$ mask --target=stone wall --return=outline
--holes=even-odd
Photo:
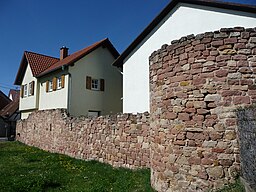
[[[239,139],[237,135],[238,126],[236,112],[237,107],[252,105],[256,100],[256,29],[246,29],[237,27],[230,29],[222,29],[218,31],[183,37],[179,40],[173,41],[171,45],[163,45],[161,49],[153,53],[150,58],[150,80],[151,114],[140,114],[136,115],[126,114],[102,117],[92,119],[68,117],[65,111],[61,110],[37,111],[32,113],[27,120],[19,121],[17,125],[18,140],[24,143],[38,147],[51,152],[55,152],[86,160],[93,159],[108,163],[114,166],[134,168],[151,167],[151,184],[157,191],[206,191],[223,187],[223,185],[234,181],[240,171],[240,158]]]
[[[230,29],[222,29],[218,31],[183,37],[179,40],[173,41],[171,45],[163,45],[161,49],[153,53],[150,58],[151,113],[151,134],[152,138],[151,149],[151,184],[159,191],[205,191],[218,188],[234,180],[240,168],[239,145],[237,137],[237,122],[235,110],[240,106],[249,105],[256,101],[256,87],[255,83],[256,73],[256,29],[246,29],[237,27]]]
[[[109,116],[87,119],[89,118],[72,118],[67,116],[66,111],[62,110],[47,110],[43,111],[35,111],[25,120],[19,121],[17,124],[17,140],[29,145],[38,147],[51,152],[65,154],[79,159],[90,160],[94,159],[103,162],[108,163],[116,167],[127,167],[132,168],[149,167],[149,118],[149,114],[139,114],[137,115],[125,114],[113,116]]]

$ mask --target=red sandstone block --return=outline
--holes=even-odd
[[[220,40],[216,41],[212,41],[211,45],[215,47],[220,46],[224,44],[223,41],[224,40]]]
[[[201,76],[203,78],[207,78],[205,79],[210,78],[214,77],[214,73],[212,72],[208,72],[206,73],[202,73]]]
[[[177,114],[172,112],[168,112],[166,115],[167,120],[168,119],[172,119],[170,120],[176,119],[177,115]]]
[[[203,56],[205,56],[206,57],[210,55],[210,51],[209,50],[205,50],[204,52],[203,50]]]
[[[188,58],[188,54],[186,53],[184,53],[179,56],[180,61]]]
[[[212,38],[203,38],[201,41],[202,44],[210,43],[212,40]]]
[[[231,38],[228,38],[224,39],[224,44],[232,44],[237,43],[237,38],[235,37]]]
[[[185,146],[185,141],[181,140],[177,140],[173,142],[174,145]]]
[[[194,117],[193,115],[193,120],[196,121],[202,121],[200,122],[204,121],[204,116],[202,115],[195,115]]]
[[[193,108],[194,106],[194,102],[193,101],[189,101],[186,103],[186,107],[189,108]]]
[[[209,56],[205,59],[208,61],[215,61],[216,60],[216,56]]]
[[[252,70],[248,67],[243,67],[239,69],[239,72],[242,73],[252,73]]]
[[[217,77],[226,77],[228,74],[228,70],[224,70],[223,69],[216,71],[215,74]]]
[[[178,134],[176,138],[179,140],[184,140],[185,138],[185,132],[182,132]]]
[[[211,165],[213,162],[214,161],[208,158],[202,158],[201,161],[202,164],[205,165]]]
[[[203,65],[200,63],[196,63],[191,65],[191,69],[196,69],[203,68]]]
[[[194,139],[194,133],[190,132],[187,132],[186,137],[186,138],[190,140]]]
[[[208,111],[210,110],[204,109],[197,109],[197,113],[200,115],[204,115],[210,112]]]
[[[205,84],[206,83],[206,79],[205,78],[201,78],[199,77],[194,79],[193,80],[193,85],[198,85]]]
[[[179,61],[179,59],[173,59],[169,61],[169,65],[173,65],[178,63]]]
[[[195,46],[194,49],[196,51],[200,51],[205,50],[205,45],[203,44],[199,44]]]
[[[202,73],[202,68],[198,68],[200,69],[193,69],[189,70],[190,74],[195,75],[193,74],[198,74]]]
[[[245,55],[238,55],[240,54],[232,56],[233,59],[236,60],[247,60],[247,56]]]
[[[221,165],[225,167],[230,167],[233,163],[233,161],[229,159],[221,159],[220,162]]]
[[[212,127],[218,122],[216,120],[212,119],[206,119],[204,123],[205,126],[208,127]]]
[[[187,93],[181,92],[176,92],[175,96],[176,94],[176,97],[180,98],[185,99],[188,97]]]
[[[221,61],[226,61],[231,59],[231,56],[229,55],[220,55],[216,57],[216,61],[218,62]]]
[[[249,90],[248,93],[250,96],[252,96],[250,95],[256,96],[256,90]]]
[[[233,79],[235,80],[232,79],[230,80],[228,80],[228,85],[239,85],[239,80]]]
[[[213,148],[212,151],[214,153],[224,153],[226,151],[224,149],[220,148]]]
[[[231,119],[226,119],[226,126],[228,127],[233,126],[237,124],[237,119],[233,118],[229,118]]]
[[[241,81],[240,79],[241,85],[253,85],[253,80],[249,79],[242,79]]]
[[[207,140],[208,136],[209,137],[207,134],[201,133],[194,133],[193,139],[194,138],[196,140],[202,140],[200,141]]]
[[[242,32],[241,34],[241,38],[244,39],[248,39],[250,36],[249,32]]]
[[[238,96],[242,94],[242,92],[234,90],[224,90],[226,91],[222,91],[221,95],[223,96],[221,97],[234,96]]]
[[[213,131],[209,133],[210,139],[214,141],[215,141],[222,138],[223,136],[223,134],[215,131]]]
[[[192,140],[189,140],[188,142],[188,146],[195,147],[196,146],[196,142]]]
[[[240,60],[237,62],[237,66],[240,67],[248,67],[249,66],[249,62],[245,60]]]
[[[201,158],[197,157],[190,157],[188,160],[189,164],[192,165],[200,165],[201,163]]]
[[[215,50],[211,51],[210,50],[210,54],[211,56],[215,56],[219,55],[219,51]]]
[[[202,179],[207,180],[208,179],[208,175],[206,171],[202,170],[200,170],[198,174],[198,177]]]
[[[189,121],[190,119],[189,114],[187,113],[179,113],[178,118],[180,120],[185,121]]]
[[[192,113],[192,114],[196,113],[196,109],[194,108],[187,108],[183,111],[187,113]]]
[[[234,45],[234,48],[237,49],[242,49],[246,48],[246,47],[245,43],[238,43]]]
[[[235,105],[240,104],[250,104],[250,97],[248,96],[235,96],[233,100],[233,102]]]

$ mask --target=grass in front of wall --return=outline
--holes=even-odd
[[[244,186],[243,185],[238,178],[234,184],[229,184],[231,185],[226,186],[222,189],[216,192],[245,192]]]
[[[117,169],[105,164],[94,161],[85,161],[74,159],[64,155],[49,153],[36,148],[27,146],[18,142],[0,142],[0,191],[9,192],[42,192],[46,191],[91,192],[124,191],[154,191],[150,185],[150,171],[146,169],[133,171],[128,169],[120,168]]]

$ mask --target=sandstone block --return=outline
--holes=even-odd
[[[221,95],[217,94],[210,94],[206,95],[206,97],[204,99],[204,101],[209,102],[214,101],[215,102],[219,102],[221,98]]]
[[[215,167],[207,168],[206,171],[208,173],[209,177],[213,179],[217,179],[222,178],[224,174],[223,167],[221,166],[217,166]]]

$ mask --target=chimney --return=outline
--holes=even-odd
[[[68,49],[70,48],[65,47],[64,45],[61,49],[60,47],[60,60],[61,60],[67,57],[68,55]]]

